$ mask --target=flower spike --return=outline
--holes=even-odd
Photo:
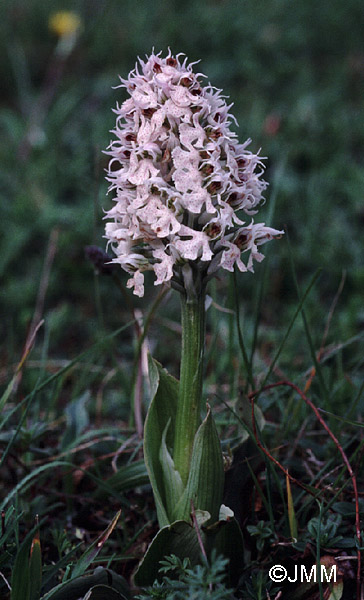
[[[140,59],[127,79],[121,79],[120,87],[125,87],[130,97],[114,110],[117,116],[115,128],[112,132],[115,137],[106,152],[111,156],[106,179],[110,182],[109,190],[115,193],[115,205],[106,214],[107,222],[105,235],[116,256],[112,262],[117,263],[132,276],[128,283],[136,295],[143,296],[144,271],[153,270],[156,277],[155,284],[184,282],[187,296],[193,285],[200,289],[221,268],[232,272],[235,265],[242,271],[253,271],[253,259],[259,262],[264,258],[256,247],[283,233],[259,223],[246,225],[241,216],[255,214],[263,199],[263,193],[268,184],[262,178],[264,165],[260,156],[247,150],[250,140],[240,144],[230,126],[235,119],[220,91],[209,84],[203,88],[200,79],[204,74],[195,73],[183,53],[174,57],[170,50],[166,58],[154,52],[144,60]],[[184,280],[188,271],[189,281]]]

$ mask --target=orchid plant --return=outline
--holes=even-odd
[[[216,428],[209,406],[205,418],[201,418],[202,400],[206,286],[221,268],[232,272],[235,266],[242,272],[253,271],[253,262],[264,258],[257,247],[283,233],[252,219],[262,201],[267,184],[262,177],[264,166],[261,158],[248,150],[251,139],[240,144],[231,126],[234,119],[221,91],[209,85],[202,86],[203,74],[194,72],[192,64],[181,53],[175,57],[169,52],[166,57],[153,53],[140,62],[119,87],[125,87],[130,97],[115,109],[117,117],[113,140],[108,149],[110,159],[107,176],[115,203],[107,213],[106,237],[115,254],[113,261],[131,275],[126,285],[138,296],[144,296],[144,273],[154,271],[156,285],[165,284],[177,290],[181,297],[182,344],[179,382],[172,377],[152,358],[149,363],[152,397],[145,424],[144,441],[144,456],[155,498],[160,529],[136,575],[140,584],[149,584],[158,569],[158,560],[165,554],[189,555],[196,563],[201,543],[210,551],[214,546],[230,557],[229,546],[235,538],[233,554],[242,546],[240,531],[231,511],[222,505],[224,476],[222,454]],[[200,529],[198,540],[194,525]]]

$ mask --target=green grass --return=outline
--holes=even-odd
[[[183,2],[116,1],[6,0],[0,6],[0,142],[1,314],[0,381],[5,395],[0,425],[2,491],[0,502],[5,511],[0,558],[0,596],[6,598],[13,571],[24,567],[38,514],[42,556],[44,592],[67,578],[92,542],[105,530],[121,506],[123,515],[91,566],[105,565],[128,580],[156,530],[154,503],[143,470],[141,441],[135,433],[133,414],[133,380],[139,352],[134,308],[141,310],[145,319],[158,293],[149,280],[144,300],[124,291],[126,276],[120,271],[111,276],[96,275],[83,250],[89,244],[103,246],[103,209],[110,207],[104,175],[107,159],[101,152],[108,146],[114,124],[113,106],[125,96],[111,87],[133,67],[137,55],[161,50],[184,51],[191,60],[201,59],[201,71],[234,101],[240,140],[252,137],[252,148],[267,156],[268,202],[258,217],[277,228],[286,227],[287,235],[263,249],[267,257],[254,274],[238,275],[235,284],[225,273],[209,289],[214,302],[208,311],[205,392],[214,409],[228,463],[226,494],[240,520],[247,540],[245,565],[240,598],[264,598],[268,564],[290,564],[306,551],[312,560],[333,550],[355,556],[355,515],[352,484],[340,454],[307,405],[288,387],[261,391],[257,402],[266,420],[260,435],[263,445],[306,487],[316,486],[314,496],[291,483],[298,538],[292,546],[285,474],[262,452],[253,436],[241,445],[244,415],[250,428],[245,392],[285,378],[304,390],[314,364],[317,370],[307,393],[343,447],[357,477],[359,492],[363,492],[362,416],[364,407],[363,378],[363,238],[364,56],[362,48],[364,17],[360,0],[324,3],[282,0]],[[146,336],[152,355],[177,376],[179,367],[180,320],[177,294],[167,294],[150,319]],[[57,76],[56,37],[48,30],[48,18],[54,11],[77,10],[84,25],[73,51]],[[24,350],[32,318],[45,318],[29,358],[9,388]],[[347,568],[343,599],[355,598],[355,560]],[[143,411],[148,404],[148,383],[143,379]],[[241,330],[238,336],[236,296]]]

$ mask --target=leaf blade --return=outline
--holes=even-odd
[[[30,545],[29,540],[25,539],[23,543],[20,547],[16,557],[11,580],[11,600],[29,600],[30,596],[30,580],[29,557],[29,551]]]
[[[104,531],[91,545],[84,553],[77,562],[72,571],[72,580],[78,576],[82,575],[100,551],[103,546],[116,526],[121,514],[121,510],[120,509]]]
[[[160,441],[169,420],[171,425],[166,435],[166,442],[171,448],[172,444],[172,432],[174,431],[177,408],[179,382],[166,372],[158,362],[149,355],[148,359],[149,373],[153,395],[146,419],[144,431],[144,455],[145,463],[153,490],[159,524],[161,528],[169,524],[170,519],[167,512],[167,508],[163,469],[160,459]]]
[[[34,536],[31,546],[30,553],[29,564],[30,586],[29,596],[30,600],[39,600],[41,587],[42,583],[42,567],[41,546],[40,544],[39,529]]]
[[[224,476],[223,460],[220,443],[215,423],[209,405],[208,411],[206,416],[196,433],[192,453],[189,476],[185,490],[181,499],[177,506],[173,515],[175,520],[182,519],[188,520],[191,510],[191,500],[195,509],[209,512],[211,516],[211,522],[218,521],[220,508],[223,494]]]

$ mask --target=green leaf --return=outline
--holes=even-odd
[[[161,528],[171,523],[168,516],[163,467],[160,460],[161,441],[168,423],[171,422],[167,432],[166,431],[165,442],[167,446],[172,447],[178,398],[178,381],[174,378],[157,362],[150,355],[148,358],[149,372],[152,394],[152,400],[148,412],[145,424],[144,437],[144,453],[145,463],[153,490],[159,524]]]
[[[159,456],[161,465],[163,470],[164,484],[166,500],[166,505],[167,515],[171,516],[183,493],[185,488],[179,473],[176,469],[172,458],[168,450],[166,442],[166,437],[170,424],[170,420],[169,420],[163,432]]]
[[[213,539],[213,543],[210,548],[210,552],[214,549],[216,553],[222,555],[229,560],[227,571],[227,581],[228,585],[237,586],[244,567],[244,543],[242,533],[239,524],[235,518],[229,516],[223,517],[222,512],[227,507],[221,507],[220,512],[220,518],[219,522],[210,528],[211,534],[214,532],[214,528],[216,528],[216,534]]]
[[[218,521],[220,508],[222,500],[224,480],[224,473],[222,453],[219,439],[215,424],[211,412],[209,405],[208,412],[203,422],[197,431],[195,436],[191,460],[189,476],[185,490],[173,514],[175,520],[183,519],[188,520],[191,512],[191,500],[196,510],[209,511],[212,523]]]
[[[355,504],[348,502],[343,501],[341,502],[337,502],[332,505],[332,509],[336,512],[346,517],[355,515]]]
[[[41,587],[42,583],[42,567],[41,548],[39,536],[39,529],[35,535],[33,539],[30,551],[29,567],[30,583],[30,589],[29,596],[30,600],[39,600]]]
[[[334,584],[333,585],[330,595],[328,599],[329,600],[341,600],[344,590],[344,585],[342,581],[341,581]]]
[[[152,541],[143,560],[140,564],[134,578],[136,585],[141,587],[151,585],[158,578],[159,563],[164,557],[173,554],[182,560],[186,557],[190,559],[192,566],[199,563],[201,559],[201,551],[196,532],[192,524],[185,521],[177,521],[168,526],[162,527]]]
[[[290,483],[288,475],[286,475],[287,497],[288,513],[290,533],[291,536],[294,541],[297,541],[298,536],[298,532],[297,521],[294,506]]]
[[[61,444],[61,449],[66,449],[72,446],[73,443],[76,442],[80,434],[85,430],[89,423],[89,417],[85,406],[90,399],[90,393],[87,389],[85,393],[71,401],[67,406],[65,410],[66,418],[66,427]]]
[[[160,371],[162,368],[161,364],[154,360],[152,356],[148,353],[148,372],[150,385],[151,401],[153,400],[157,393],[160,380]]]
[[[26,538],[20,547],[16,557],[14,567],[12,572],[11,585],[12,590],[11,593],[11,600],[30,600],[30,580],[29,557],[30,542]]]
[[[4,407],[10,396],[12,392],[16,382],[19,375],[17,371],[9,383],[7,387],[3,393],[0,399],[0,413],[2,413]]]
[[[161,529],[152,541],[143,560],[140,564],[134,578],[136,585],[143,587],[150,585],[159,577],[159,563],[164,557],[173,554],[182,560],[188,556],[192,566],[202,563],[202,553],[196,530],[191,523],[179,520]],[[209,557],[213,549],[227,557],[231,562],[228,575],[236,584],[244,565],[243,546],[243,540],[239,525],[234,518],[224,518],[211,526],[203,526],[210,517],[208,513],[204,515],[199,510],[199,526],[202,543]]]
[[[57,586],[44,595],[40,600],[78,600],[83,597],[95,586],[99,585],[110,588],[115,591],[119,592],[122,600],[128,600],[130,596],[129,588],[124,578],[111,570],[98,566],[92,574],[88,574],[62,583]]]
[[[110,476],[105,482],[108,488],[116,493],[120,493],[131,490],[138,486],[149,484],[149,479],[144,460],[140,460],[118,467],[117,472]],[[98,499],[109,497],[110,492],[106,489],[99,488],[95,493],[95,497]]]
[[[120,593],[109,586],[103,585],[96,585],[90,589],[84,597],[83,600],[126,600],[126,597]]]

